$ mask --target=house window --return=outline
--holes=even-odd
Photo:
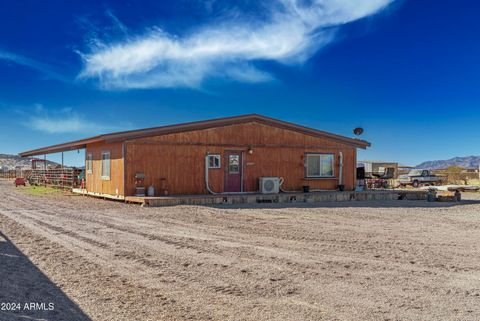
[[[110,178],[110,152],[108,151],[104,152],[102,152],[102,165],[101,178],[105,180],[109,180]]]
[[[87,155],[86,162],[86,172],[90,174],[92,173],[93,163],[93,155],[92,153],[88,153]]]
[[[306,154],[306,177],[334,177],[334,154]]]
[[[221,168],[221,156],[219,155],[208,155],[208,168],[211,169],[216,169]]]

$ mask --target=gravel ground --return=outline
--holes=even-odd
[[[148,208],[79,196],[30,196],[12,186],[11,182],[0,181],[0,303],[21,302],[21,309],[0,309],[0,320],[129,320],[256,320],[480,320],[480,198],[474,195],[464,196],[472,200],[459,203],[429,203],[422,201],[361,202],[297,205],[274,205],[227,207],[182,206],[163,208]],[[25,309],[24,304],[30,302],[46,304],[32,309]],[[54,305],[54,310],[47,310],[50,303]]]

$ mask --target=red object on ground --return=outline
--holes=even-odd
[[[26,182],[25,178],[16,178],[14,183],[17,188],[19,185],[26,186]]]

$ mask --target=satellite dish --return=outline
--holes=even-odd
[[[358,127],[354,129],[353,132],[356,136],[360,136],[364,131],[364,129],[360,127]]]

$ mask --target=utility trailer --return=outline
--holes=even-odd
[[[468,185],[444,185],[440,186],[433,186],[420,188],[424,190],[428,190],[428,195],[427,199],[430,201],[461,201],[461,192],[477,192],[480,190],[480,186]]]

